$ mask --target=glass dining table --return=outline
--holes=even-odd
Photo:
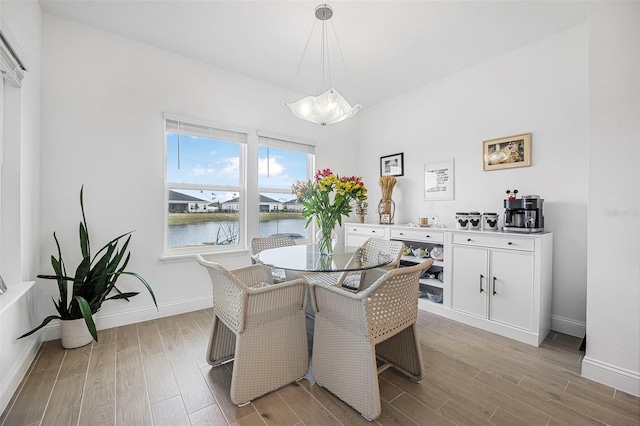
[[[367,256],[361,247],[336,245],[331,256],[322,255],[313,243],[290,246],[267,249],[253,255],[253,259],[258,263],[275,268],[303,273],[332,273],[362,271],[378,268],[387,265],[393,260],[390,255],[382,254],[375,256]]]
[[[297,277],[303,277],[309,284],[316,285],[342,286],[352,291],[357,291],[361,288],[362,279],[366,271],[384,266],[393,261],[391,255],[379,254],[374,256],[366,254],[362,247],[337,245],[331,256],[322,255],[315,244],[311,243],[266,249],[252,256],[256,262],[276,269],[285,270],[286,279],[293,279]],[[308,318],[313,319],[315,313],[310,302],[306,308]],[[350,274],[355,274],[348,278]],[[351,278],[355,279],[352,283]]]

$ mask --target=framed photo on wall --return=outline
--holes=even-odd
[[[404,168],[403,153],[393,154],[394,155],[385,156],[380,158],[380,176],[404,176]]]
[[[486,171],[531,166],[531,133],[527,133],[518,135],[483,141],[483,170]]]

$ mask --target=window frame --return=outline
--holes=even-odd
[[[267,145],[261,142],[265,140],[268,142],[275,143],[273,147],[278,149],[306,153],[306,158],[307,175],[304,179],[308,181],[313,178],[315,171],[315,155],[316,142],[287,136],[279,135],[259,130],[257,133],[257,156],[259,161],[259,148]],[[258,175],[257,190],[257,196],[256,203],[258,208],[260,194],[264,193],[283,194],[291,196],[291,188],[287,189],[267,187],[261,187],[259,184],[259,177]],[[311,226],[305,229],[304,239],[300,239],[301,242],[308,242],[312,241],[315,234],[315,224],[313,221]],[[258,216],[258,230],[260,225],[260,221]],[[297,145],[299,149],[295,149]]]
[[[248,206],[247,199],[247,165],[248,139],[250,131],[194,118],[164,113],[163,118],[163,149],[164,155],[163,172],[164,176],[163,217],[163,257],[166,258],[183,255],[215,253],[229,253],[247,250],[247,210]],[[167,120],[211,128],[211,129],[238,133],[246,136],[247,142],[232,141],[220,139],[225,142],[237,143],[239,147],[239,177],[238,186],[209,184],[198,184],[167,182]],[[238,224],[239,229],[238,238],[238,243],[233,245],[208,246],[168,247],[168,217],[169,191],[173,189],[197,190],[202,191],[237,192],[239,201]]]

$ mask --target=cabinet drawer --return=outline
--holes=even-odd
[[[432,242],[443,243],[444,239],[444,233],[441,231],[436,231],[425,229],[391,229],[391,239],[402,240],[425,241]]]
[[[517,250],[528,251],[534,251],[535,246],[535,242],[533,238],[526,238],[519,236],[506,235],[498,236],[492,236],[479,233],[454,233],[452,242],[455,244],[462,244],[466,245],[487,247]]]
[[[347,227],[347,234],[359,235],[372,236],[376,236],[384,239],[385,230],[379,227],[368,226],[364,225],[358,225],[349,224]]]

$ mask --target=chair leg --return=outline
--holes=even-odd
[[[423,365],[422,356],[415,323],[392,337],[380,343],[376,347],[376,355],[383,360],[392,364],[398,370],[404,373],[412,380],[418,382],[423,378]]]
[[[214,314],[212,330],[209,341],[209,345],[207,353],[207,362],[211,365],[215,367],[233,359],[236,345],[236,335]]]
[[[367,336],[356,334],[326,319],[322,314],[317,313],[315,323],[312,362],[312,374],[317,383],[362,414],[366,419],[373,420],[380,416],[381,409],[378,378],[374,346]]]

